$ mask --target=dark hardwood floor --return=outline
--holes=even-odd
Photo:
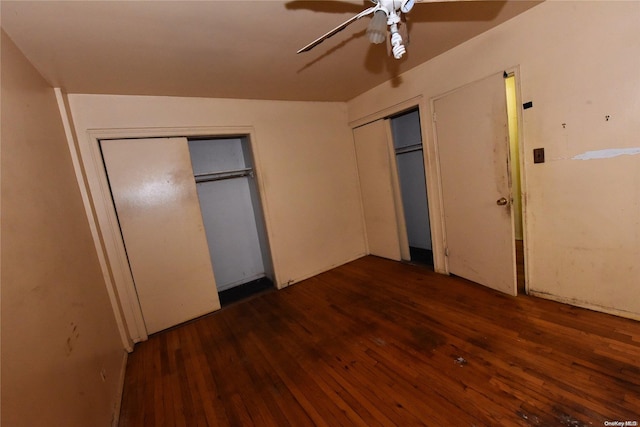
[[[129,356],[120,421],[121,426],[465,426],[604,426],[606,421],[640,421],[640,323],[528,296],[508,297],[462,279],[439,275],[424,267],[365,257],[280,291],[264,293],[187,324],[152,336]]]

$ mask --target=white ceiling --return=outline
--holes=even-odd
[[[247,1],[86,1],[1,1],[1,26],[50,84],[69,93],[155,95],[284,100],[346,101],[536,5],[538,1],[468,1],[418,4],[409,15],[408,27],[411,38],[405,57],[399,61],[388,56],[385,45],[369,45],[365,32],[370,17],[363,18],[309,52],[297,55],[296,51],[370,5],[370,1],[281,1],[269,0]]]

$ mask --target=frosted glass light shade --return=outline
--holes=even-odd
[[[384,42],[386,38],[387,15],[383,10],[379,10],[374,13],[374,15],[368,27],[366,32],[369,39],[371,43],[375,44],[379,44]]]

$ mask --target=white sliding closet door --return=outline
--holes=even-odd
[[[107,140],[101,141],[101,148],[136,289],[148,333],[154,333],[210,312],[220,308],[192,167],[186,138],[154,138],[150,139]]]
[[[389,154],[389,142],[387,138],[387,123],[382,119],[354,129],[353,131],[362,199],[368,244],[370,254],[395,260],[401,260],[400,242],[398,231],[398,218],[396,212]]]

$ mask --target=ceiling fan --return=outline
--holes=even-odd
[[[406,48],[399,30],[399,26],[402,14],[408,14],[416,3],[426,2],[457,1],[455,0],[371,0],[375,5],[366,9],[304,47],[296,53],[307,52],[327,39],[341,31],[349,25],[362,17],[373,14],[373,16],[366,32],[371,43],[376,44],[380,44],[386,40],[386,27],[389,27],[391,49],[393,54],[394,58],[399,59],[406,53]]]

